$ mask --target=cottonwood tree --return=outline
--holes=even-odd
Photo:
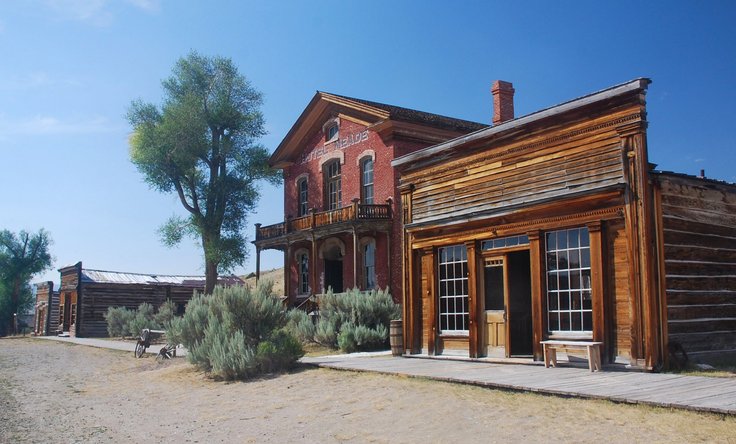
[[[47,232],[42,229],[37,233],[33,234],[22,230],[17,235],[7,230],[0,231],[0,334],[6,334],[13,322],[13,313],[21,313],[30,308],[33,303],[30,286],[30,281],[33,276],[51,267],[52,259],[49,250],[51,240]]]
[[[153,189],[167,193],[176,193],[188,216],[171,218],[159,229],[164,243],[170,246],[177,245],[186,234],[200,241],[204,254],[206,280],[205,293],[211,293],[217,281],[218,273],[228,271],[245,261],[247,240],[243,232],[247,216],[255,207],[260,195],[259,184],[264,180],[277,184],[281,177],[268,166],[268,151],[256,141],[265,134],[263,117],[261,112],[262,96],[237,69],[229,58],[202,56],[194,52],[176,62],[170,77],[162,82],[164,97],[161,107],[135,100],[128,110],[128,119],[133,128],[130,144],[131,159]]]

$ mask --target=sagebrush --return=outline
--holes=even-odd
[[[284,329],[287,322],[286,313],[280,300],[272,294],[272,284],[263,282],[254,290],[247,286],[216,287],[211,295],[196,295],[188,304],[184,316],[173,321],[167,333],[170,340],[184,345],[188,350],[189,361],[219,379],[245,379],[264,373],[275,372],[291,368],[304,353],[299,341]]]

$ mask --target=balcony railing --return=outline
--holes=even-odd
[[[302,231],[357,220],[388,220],[392,219],[391,205],[387,204],[374,205],[353,203],[355,204],[334,210],[318,212],[313,211],[309,214],[298,218],[290,219],[280,223],[267,226],[262,226],[256,223],[256,241],[274,238],[293,232]]]

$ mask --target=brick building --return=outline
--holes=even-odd
[[[397,174],[391,166],[391,160],[415,151],[483,128],[487,125],[318,91],[270,158],[270,166],[283,170],[284,186],[284,221],[267,227],[256,223],[257,274],[260,274],[260,252],[266,249],[276,249],[284,252],[285,294],[290,305],[299,304],[311,295],[323,293],[330,288],[337,292],[356,287],[360,289],[388,288],[397,301],[401,301],[402,277],[402,229],[397,216],[400,212]]]

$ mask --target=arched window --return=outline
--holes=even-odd
[[[361,200],[363,204],[374,204],[374,162],[371,157],[367,157],[360,162],[361,175]]]
[[[372,240],[363,246],[363,259],[364,271],[363,275],[364,279],[364,290],[368,290],[376,288],[375,256],[376,250],[375,241]]]
[[[326,210],[332,210],[340,208],[341,196],[341,166],[339,160],[335,160],[326,164],[324,168],[326,201],[327,206]]]
[[[298,210],[297,212],[299,217],[305,216],[308,211],[308,184],[306,178],[303,178],[298,181],[297,185],[298,199]]]
[[[297,253],[296,260],[297,258],[298,276],[298,285],[297,289],[299,295],[309,294],[309,261],[308,254],[305,250],[301,252]]]

